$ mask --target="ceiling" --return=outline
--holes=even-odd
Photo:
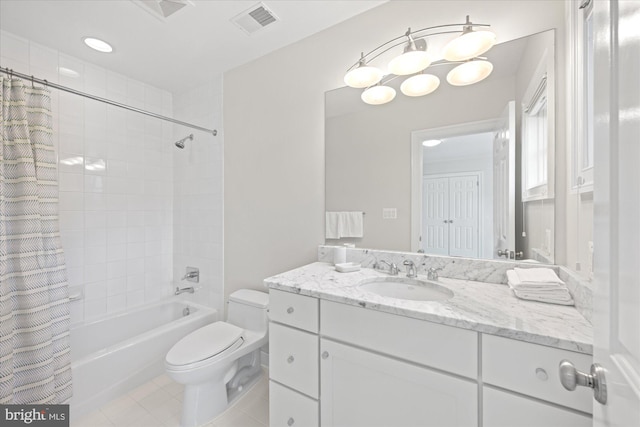
[[[155,16],[131,0],[0,0],[0,29],[56,49],[61,52],[92,63],[174,93],[194,87],[231,69],[332,26],[379,5],[387,1],[334,0],[326,1],[262,1],[280,20],[250,35],[231,22],[231,18],[259,3],[258,0],[246,1],[190,0],[191,5],[184,7],[166,19]],[[113,45],[114,53],[101,54],[86,47],[81,40],[87,36],[101,38]]]

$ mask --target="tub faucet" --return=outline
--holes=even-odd
[[[403,265],[407,266],[407,277],[410,278],[416,278],[417,276],[417,270],[414,262],[410,260],[404,260]]]
[[[175,295],[179,295],[183,293],[189,293],[193,294],[195,292],[194,287],[186,287],[184,288],[176,287],[176,289],[174,293]]]
[[[192,282],[198,283],[199,281],[199,269],[194,267],[186,267],[186,274],[180,279],[182,280],[186,280]]]
[[[383,263],[389,266],[389,270],[388,273],[392,275],[398,275],[399,270],[396,264],[394,263],[390,263],[384,260],[381,260],[375,265],[379,267],[381,263]]]

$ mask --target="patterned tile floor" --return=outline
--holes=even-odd
[[[155,379],[108,403],[99,409],[71,423],[71,427],[179,427],[179,423],[181,412],[183,386],[172,381],[168,376],[163,374]],[[269,421],[268,380],[268,373],[265,369],[264,374],[252,388],[226,411],[204,427],[268,427]]]

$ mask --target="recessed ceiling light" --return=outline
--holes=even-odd
[[[108,43],[102,40],[96,38],[90,37],[85,37],[83,40],[85,44],[91,48],[100,52],[106,53],[110,53],[113,51],[113,47]]]
[[[422,145],[426,147],[434,147],[438,145],[443,141],[441,140],[426,140],[422,142]]]

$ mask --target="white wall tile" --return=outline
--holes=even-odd
[[[3,57],[18,61],[25,64],[29,64],[29,40],[22,38],[10,33],[0,30],[0,51]]]
[[[116,295],[107,297],[107,313],[116,313],[126,309],[127,305],[126,304],[126,294]]]
[[[126,277],[127,272],[126,269],[126,260],[119,261],[107,262],[107,277],[109,280],[113,279]]]
[[[101,211],[84,211],[84,226],[86,229],[91,228],[106,228],[106,213]]]
[[[84,300],[84,320],[90,320],[102,317],[106,314],[106,298],[98,298],[100,299]]]
[[[107,293],[109,296],[121,294],[126,294],[126,276],[116,278],[112,279],[108,279],[107,284]]]

